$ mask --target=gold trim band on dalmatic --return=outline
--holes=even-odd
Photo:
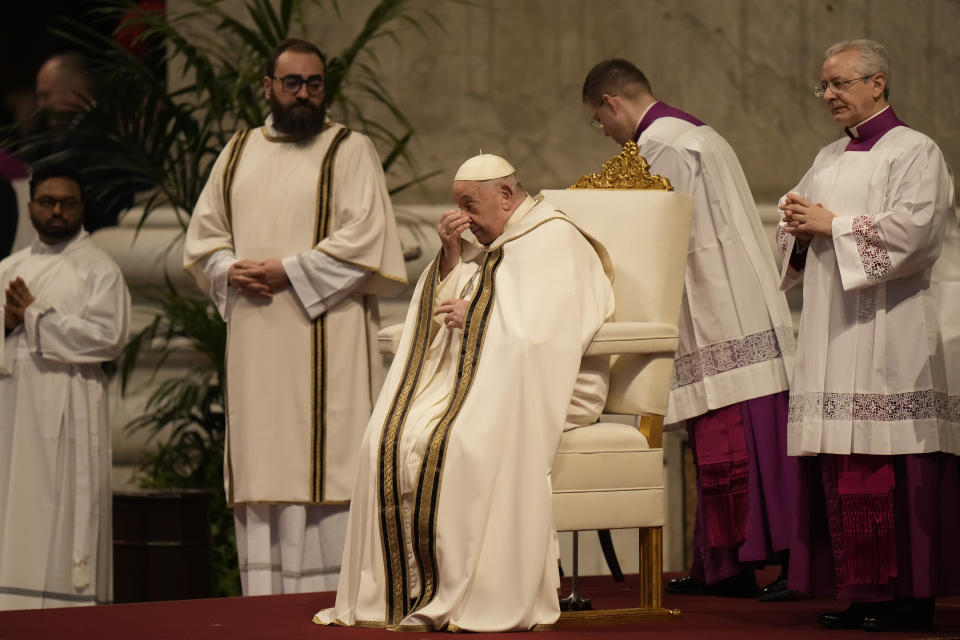
[[[324,456],[326,448],[326,377],[327,373],[326,322],[326,313],[322,314],[314,320],[311,335],[311,361],[312,381],[311,408],[312,424],[311,447],[311,503],[321,503],[325,501],[324,490],[324,475],[325,471]],[[314,244],[317,244],[328,235],[332,207],[333,175],[334,158],[342,142],[352,133],[344,126],[335,135],[323,159],[317,186],[317,215],[314,228]]]
[[[241,129],[234,135],[228,154],[228,158],[224,173],[222,198],[223,197],[225,214],[232,233],[232,188],[240,158],[250,133],[250,129]],[[228,506],[234,506],[234,476],[231,453],[229,409],[225,410],[225,433],[224,448],[227,482],[229,489],[226,499]],[[229,408],[226,374],[228,369],[226,361],[227,355],[225,351],[225,360],[224,365],[225,379],[221,380],[224,396],[224,406]],[[229,337],[229,323],[227,329]]]
[[[239,161],[250,134],[250,129],[242,129],[238,131],[233,140],[228,154],[228,158],[224,173],[223,188],[223,196],[225,212],[228,223],[232,228],[232,188]]]

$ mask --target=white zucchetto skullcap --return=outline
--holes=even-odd
[[[485,181],[508,176],[515,173],[514,167],[506,160],[499,156],[481,153],[481,154],[468,159],[459,168],[453,181]]]

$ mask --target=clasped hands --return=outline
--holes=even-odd
[[[231,265],[228,271],[228,279],[230,284],[240,293],[252,299],[270,303],[274,294],[289,286],[290,282],[280,260],[275,257],[260,261],[245,259],[237,261]]]
[[[823,207],[822,203],[813,204],[808,200],[790,192],[779,207],[783,214],[782,220],[785,224],[785,230],[796,237],[798,241],[806,245],[816,234],[832,237],[832,222],[836,215],[831,211]]]
[[[23,323],[26,308],[36,300],[21,277],[17,277],[10,281],[5,291],[4,318],[5,329],[12,330]]]

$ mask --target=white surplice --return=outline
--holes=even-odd
[[[368,137],[328,121],[324,131],[308,141],[285,140],[272,126],[272,116],[262,128],[237,133],[218,159],[195,208],[185,240],[184,262],[227,323],[227,396],[228,438],[224,472],[228,501],[237,511],[238,546],[246,558],[241,568],[247,595],[275,592],[270,584],[330,587],[336,582],[338,545],[314,552],[277,554],[278,546],[294,549],[324,540],[342,540],[344,520],[325,516],[349,499],[359,443],[383,377],[376,339],[379,322],[376,294],[394,294],[405,286],[405,269],[395,220],[377,153]],[[280,258],[292,285],[265,304],[239,294],[228,284],[228,268],[239,259],[263,259]],[[304,505],[302,519],[297,509],[282,513],[288,505]],[[288,523],[303,521],[305,529],[294,532]],[[268,515],[252,507],[269,502]],[[276,575],[263,577],[264,568]]]
[[[769,395],[788,389],[795,348],[791,318],[784,294],[778,289],[777,268],[739,160],[727,142],[713,128],[670,115],[661,103],[655,103],[644,116],[662,111],[665,115],[647,124],[641,118],[642,131],[637,141],[639,152],[650,164],[651,172],[668,178],[675,190],[694,196],[694,206],[679,327],[679,343],[665,424],[672,424],[742,401]]]
[[[566,217],[547,203],[528,198],[512,215],[502,235],[487,248],[467,245],[460,264],[442,281],[437,280],[436,260],[420,278],[408,313],[399,347],[366,433],[351,506],[346,547],[335,607],[316,614],[317,623],[384,627],[407,630],[442,629],[480,631],[525,630],[552,623],[558,618],[558,550],[553,522],[550,471],[563,429],[573,415],[598,414],[604,403],[585,399],[599,396],[593,372],[581,370],[582,354],[596,331],[613,310],[613,295],[606,270],[610,263],[602,246],[594,246]],[[436,304],[450,297],[472,300],[464,329],[449,329],[432,315]],[[576,410],[569,409],[573,395],[581,396]],[[586,393],[578,393],[578,382],[587,384]]]
[[[928,136],[903,126],[897,126],[884,133],[870,150],[846,150],[849,140],[845,137],[820,150],[811,168],[793,192],[836,213],[831,237],[817,236],[810,243],[802,270],[789,265],[796,239],[779,227],[778,238],[783,259],[782,285],[785,289],[803,281],[803,309],[799,328],[798,361],[790,397],[789,454],[910,454],[940,451],[960,454],[960,230],[954,204],[954,182],[939,148]]]
[[[83,230],[72,239],[53,246],[38,241],[0,262],[0,281],[5,289],[12,278],[21,277],[36,299],[26,310],[24,323],[0,341],[0,572],[0,610],[93,604],[112,600],[111,500],[110,487],[111,446],[106,410],[106,380],[100,364],[118,357],[127,338],[131,301],[121,273],[114,261],[95,245]]]

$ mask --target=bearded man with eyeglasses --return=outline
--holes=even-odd
[[[278,44],[269,57],[262,87],[272,111],[261,128],[239,131],[219,156],[192,215],[184,246],[184,263],[227,323],[227,442],[224,473],[227,498],[234,511],[243,593],[247,595],[333,590],[337,585],[343,538],[359,443],[382,379],[382,367],[376,345],[378,318],[376,295],[395,295],[407,284],[396,224],[379,159],[370,139],[326,118],[325,57],[313,43],[291,38]]]
[[[87,605],[112,601],[110,458],[110,434],[107,420],[106,379],[100,364],[118,358],[127,339],[131,300],[119,268],[108,255],[96,247],[82,225],[84,202],[81,185],[68,167],[49,165],[36,167],[31,178],[29,212],[38,237],[35,242],[0,262],[0,281],[6,290],[1,311],[5,331],[0,338],[0,591],[0,610]]]
[[[801,182],[781,200],[782,220],[777,231],[782,255],[782,288],[803,283],[803,309],[799,328],[797,364],[790,396],[789,453],[802,458],[798,540],[791,552],[790,585],[801,590],[853,602],[847,610],[821,614],[821,626],[875,630],[919,630],[932,625],[935,597],[960,593],[960,557],[953,542],[960,527],[960,325],[960,238],[951,173],[938,146],[927,136],[904,125],[888,103],[891,73],[886,48],[871,39],[837,42],[826,51],[820,83],[814,90],[846,135],[821,150]]]

